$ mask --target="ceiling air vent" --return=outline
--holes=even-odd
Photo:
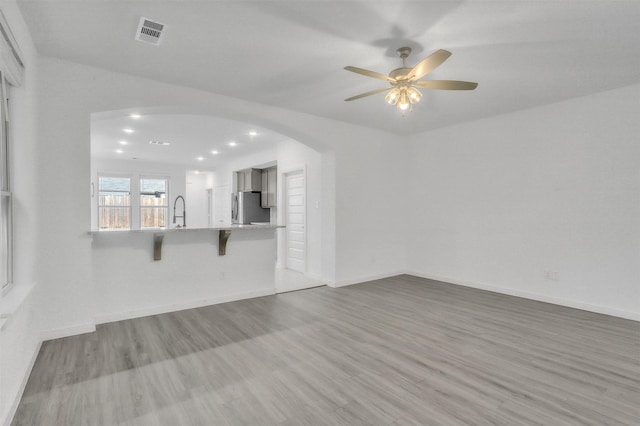
[[[138,28],[135,39],[136,40],[144,42],[155,45],[159,45],[163,34],[163,30],[165,25],[157,22],[152,21],[144,17],[141,17],[138,26]]]

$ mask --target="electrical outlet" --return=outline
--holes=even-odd
[[[545,271],[544,273],[544,277],[546,280],[553,281],[559,281],[559,273],[556,271]]]

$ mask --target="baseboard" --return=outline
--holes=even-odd
[[[247,299],[272,295],[276,294],[275,289],[268,289],[248,292],[231,294],[226,296],[177,303],[166,305],[106,314],[94,317],[96,324],[100,324],[119,321],[136,318],[195,308],[229,302]]]
[[[3,426],[10,426],[18,407],[29,379],[32,370],[34,366],[41,348],[43,342],[41,339],[36,346],[36,348],[33,353],[29,362],[28,368],[26,370],[19,388],[17,392],[5,419],[3,421]]]
[[[81,324],[68,327],[50,330],[46,330],[41,333],[41,340],[44,341],[76,335],[88,333],[95,332],[96,329],[94,321],[90,323]]]
[[[335,281],[331,281],[327,282],[327,285],[334,288],[363,283],[369,281],[371,281],[388,278],[404,274],[406,273],[402,271],[400,272],[388,273],[366,276],[359,278],[355,279]]]
[[[640,313],[614,309],[612,308],[564,299],[523,291],[516,290],[469,281],[439,276],[431,274],[412,271],[407,271],[406,274],[451,284],[474,288],[528,299],[572,308],[636,321],[640,321]]]

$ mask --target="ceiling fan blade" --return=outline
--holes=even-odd
[[[396,80],[390,77],[383,74],[368,70],[356,67],[350,66],[346,66],[344,69],[349,71],[370,77],[379,79],[384,80],[390,82],[395,82]]]
[[[416,87],[428,89],[451,90],[473,90],[477,87],[478,83],[474,82],[459,81],[453,80],[428,80],[424,81],[418,81],[413,83]]]
[[[379,89],[363,93],[349,98],[345,99],[345,101],[351,101],[359,99],[376,94],[391,90],[393,88],[391,87],[387,88]]]
[[[414,80],[418,80],[426,75],[432,71],[440,65],[447,59],[451,56],[451,52],[441,49],[440,49],[428,57],[423,60],[419,63],[408,73],[409,77]]]

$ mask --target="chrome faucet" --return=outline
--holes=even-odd
[[[185,199],[181,196],[177,196],[174,202],[173,223],[174,224],[176,224],[176,218],[182,218],[183,222],[182,227],[186,227],[186,206]],[[182,216],[176,216],[176,207],[178,200],[178,199],[182,199],[183,207],[183,209]],[[176,226],[180,228],[180,225]]]

